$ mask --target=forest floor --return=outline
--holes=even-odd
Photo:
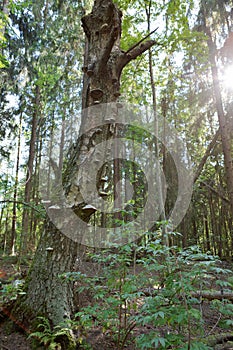
[[[35,347],[32,346],[32,340],[28,338],[28,334],[22,331],[18,328],[16,329],[11,326],[9,328],[9,319],[4,311],[3,305],[0,304],[0,350],[35,350]],[[20,269],[21,273],[18,273],[15,261],[11,259],[4,259],[0,257],[0,302],[5,303],[1,297],[1,293],[3,289],[3,285],[22,278],[22,274],[24,275],[28,268],[26,265],[22,265]],[[210,334],[216,337],[227,332],[218,325],[219,313],[212,310],[207,299],[202,303],[202,308],[205,321],[205,333]],[[87,341],[91,346],[93,350],[117,350],[116,344],[109,335],[103,335],[101,328],[95,327],[87,336]],[[233,336],[222,341],[222,344],[215,345],[212,349],[215,350],[233,350]],[[145,326],[134,328],[134,335],[144,334],[149,331]],[[132,341],[127,343],[124,347],[124,349],[135,350],[136,348],[132,337]],[[43,346],[36,349],[47,349]]]

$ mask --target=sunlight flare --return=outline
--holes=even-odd
[[[233,90],[233,65],[230,65],[228,66],[224,69],[222,77],[222,81],[224,88],[228,89]]]

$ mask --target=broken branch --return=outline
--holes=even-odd
[[[153,40],[149,40],[144,43],[141,43],[140,46],[136,46],[129,51],[131,52],[125,53],[122,55],[120,57],[117,69],[118,72],[121,72],[124,67],[132,60],[135,59],[143,53],[152,47],[156,42]]]
[[[212,291],[214,292],[208,291],[202,291],[198,292],[199,291],[191,293],[192,297],[199,298],[201,297],[202,299],[213,300],[215,299],[220,300],[225,299],[229,300],[233,300],[233,293],[231,292],[224,292]]]
[[[127,54],[142,43],[144,41],[151,35],[156,31],[157,31],[158,27],[157,28],[144,37],[138,42],[128,49],[125,53],[126,54]]]

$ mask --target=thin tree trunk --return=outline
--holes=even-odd
[[[1,210],[0,223],[1,232],[4,232],[3,237],[3,250],[4,254],[7,253],[8,253],[7,238],[6,222],[5,220],[5,224],[3,218],[6,220],[6,216],[9,215],[4,213],[7,212],[8,214],[7,204],[5,204],[5,201],[7,197],[8,187],[8,173],[5,181],[3,197],[3,201],[0,203],[4,204],[1,206]]]
[[[213,242],[214,246],[214,254],[217,255],[219,250],[218,237],[219,237],[217,227],[216,216],[216,212],[215,207],[213,201],[212,193],[209,190],[209,202],[210,212],[211,220],[212,234],[214,238]]]
[[[224,112],[223,107],[221,92],[219,83],[218,72],[215,56],[216,51],[214,43],[212,39],[211,33],[209,29],[205,25],[205,31],[208,37],[209,59],[210,60],[214,92],[215,96],[215,100],[218,118],[220,128],[224,158],[224,162],[226,173],[226,179],[231,210],[231,214],[233,218],[233,166],[231,150],[231,144],[230,133],[227,126],[226,117]]]
[[[152,52],[150,48],[148,52],[149,58],[149,69],[151,86],[153,106],[154,120],[155,145],[156,159],[157,164],[155,168],[160,169],[159,154],[159,139],[158,134],[159,136],[158,124],[157,105],[156,92],[154,76],[153,67],[153,61]],[[155,171],[157,176],[156,181],[158,188],[158,196],[159,210],[162,221],[164,222],[162,226],[162,239],[164,244],[168,246],[169,244],[169,239],[167,235],[167,231],[165,222],[166,220],[165,206],[163,196],[162,183],[160,173],[159,171]],[[149,33],[151,30],[150,26],[151,22],[151,17],[150,19],[151,11],[152,1],[150,0],[148,8],[146,6],[147,24],[147,28]]]
[[[18,188],[19,168],[20,155],[21,147],[21,139],[22,119],[22,114],[21,112],[20,117],[19,123],[18,138],[17,153],[16,160],[16,165],[15,180],[14,189],[13,200],[12,219],[11,237],[10,248],[11,254],[14,255],[15,253],[15,248],[16,232],[17,212],[17,202]]]
[[[33,181],[33,193],[32,197],[34,205],[36,206],[38,205],[40,201],[39,188],[39,170],[41,165],[41,161],[43,144],[43,140],[40,131],[39,141],[37,144],[37,148],[36,152],[37,156],[35,164],[34,178]],[[30,247],[29,247],[33,252],[38,242],[36,234],[38,222],[40,221],[40,219],[37,212],[34,210],[35,211],[31,211],[30,221],[30,238],[29,236],[30,242]],[[41,126],[40,129],[41,131]],[[38,132],[39,134],[39,129]]]
[[[122,219],[121,213],[120,209],[122,204],[121,202],[122,196],[121,194],[122,190],[120,187],[121,181],[120,183],[121,178],[120,167],[120,161],[118,157],[119,147],[117,138],[118,132],[118,128],[116,125],[114,134],[115,140],[114,154],[115,153],[113,164],[114,162],[113,173],[113,179],[114,197],[113,195],[114,201],[114,218],[115,224],[114,222],[114,227],[119,225],[118,221]]]
[[[9,234],[9,229],[8,225],[10,220],[9,219],[9,207],[7,207],[6,210],[5,224],[4,231],[4,253],[10,254],[9,253],[9,238],[8,240]]]
[[[9,4],[9,0],[3,0],[2,12],[7,15],[9,12],[9,6],[8,8]]]
[[[210,241],[209,226],[208,220],[208,216],[206,216],[208,215],[204,216],[204,225],[205,229],[206,243],[206,249],[207,251],[211,251]]]
[[[40,111],[40,89],[37,85],[35,93],[34,110],[32,121],[31,134],[29,150],[29,157],[27,167],[26,184],[25,186],[24,201],[29,204],[31,197],[31,192],[33,181],[32,176],[34,167],[35,151],[36,149],[37,131],[38,120]],[[29,213],[28,208],[24,208],[22,222],[22,233],[20,245],[20,255],[24,255],[27,251],[27,242],[29,235]]]

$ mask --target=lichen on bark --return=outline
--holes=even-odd
[[[61,233],[57,227],[47,218],[27,281],[26,295],[17,301],[11,315],[12,319],[21,319],[20,324],[29,323],[25,321],[34,321],[39,314],[48,318],[52,326],[62,325],[67,320],[71,319],[74,309],[72,284],[58,277],[68,271],[72,271],[77,254],[77,243]],[[83,74],[83,109],[96,105],[109,102],[116,102],[120,95],[120,78],[122,70],[131,60],[136,58],[156,43],[152,40],[142,41],[124,52],[120,47],[122,13],[111,0],[96,0],[91,13],[83,17],[82,23],[86,36],[86,47],[84,57]],[[102,129],[90,127],[96,114],[83,111],[80,133],[81,137],[72,149],[63,180],[67,203],[86,223],[94,210],[87,210],[87,204],[82,197],[79,186],[79,166],[90,154],[96,143],[114,137],[115,125],[111,121]],[[64,348],[72,347],[73,341],[68,339]],[[86,124],[88,123],[90,132],[82,134],[82,130],[87,130]],[[101,173],[99,178],[103,177]]]

